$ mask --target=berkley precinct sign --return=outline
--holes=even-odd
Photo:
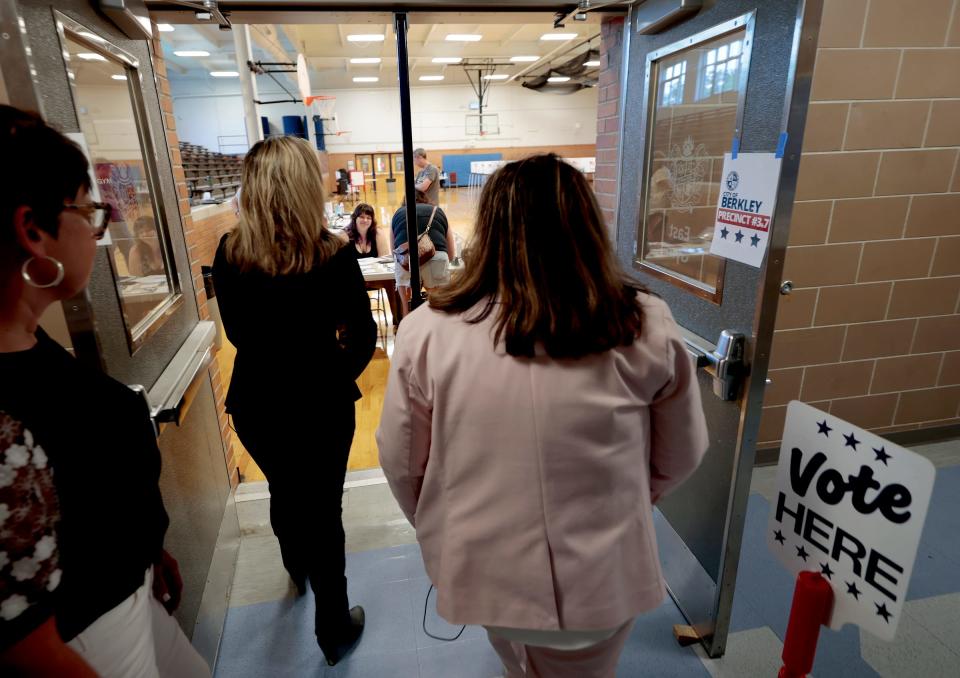
[[[736,158],[725,153],[710,253],[756,267],[760,266],[767,248],[769,232],[776,203],[776,194],[782,160],[773,153],[739,153]]]
[[[930,460],[797,400],[789,403],[777,474],[777,492],[769,514],[767,546],[793,574],[806,570],[822,573],[834,590],[834,604],[829,626],[835,630],[851,622],[885,640],[892,640],[900,619],[934,483],[935,470]]]

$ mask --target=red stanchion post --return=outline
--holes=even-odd
[[[784,664],[778,673],[778,678],[803,678],[812,670],[821,625],[829,622],[833,601],[832,587],[820,573],[801,571],[797,577],[790,615],[782,655]]]

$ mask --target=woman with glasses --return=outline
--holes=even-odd
[[[708,442],[693,365],[668,307],[662,300],[632,285],[619,267],[592,190],[580,172],[554,155],[540,155],[505,165],[486,181],[477,210],[476,225],[464,272],[405,320],[397,339],[377,439],[382,467],[398,502],[416,530],[429,578],[437,588],[438,612],[450,623],[483,625],[509,676],[611,678],[637,615],[657,607],[666,593],[657,554],[652,505],[696,470]]]
[[[17,168],[0,183],[0,636],[0,674],[129,677],[152,676],[209,677],[209,670],[171,615],[179,602],[181,583],[175,560],[162,549],[168,521],[159,490],[160,455],[143,398],[97,369],[78,361],[38,326],[45,310],[82,292],[90,276],[97,247],[106,230],[111,208],[90,198],[89,166],[80,148],[35,116],[0,104],[0,158],[17,158]]]

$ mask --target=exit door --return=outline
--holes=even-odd
[[[632,13],[624,27],[625,82],[621,108],[620,201],[618,216],[618,251],[622,263],[637,279],[668,302],[684,334],[691,360],[696,364],[712,444],[701,467],[685,485],[659,503],[656,522],[662,562],[670,592],[711,656],[721,656],[726,644],[770,346],[815,51],[822,1],[776,0],[760,3],[731,0],[711,3],[690,19],[654,34],[643,32],[648,24]],[[783,131],[788,134],[769,249],[761,269],[709,254],[724,155],[737,140],[740,153],[775,151]]]

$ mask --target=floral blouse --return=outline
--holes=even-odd
[[[0,651],[7,649],[26,637],[52,615],[52,593],[60,583],[61,574],[57,550],[56,529],[59,518],[58,502],[50,466],[45,452],[21,422],[0,410]]]

